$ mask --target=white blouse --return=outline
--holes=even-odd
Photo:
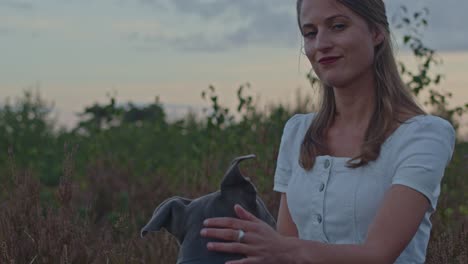
[[[424,263],[431,227],[430,215],[435,211],[440,191],[440,184],[446,167],[451,159],[455,142],[455,132],[450,123],[443,119],[429,115],[415,116],[399,126],[387,139],[382,146],[379,158],[365,166],[354,169],[346,167],[346,163],[350,158],[326,156],[318,156],[312,170],[306,171],[299,164],[300,146],[315,113],[294,115],[285,125],[280,146],[274,180],[274,191],[286,193],[291,216],[298,229],[299,238],[306,240],[314,240],[332,244],[361,244],[365,241],[368,229],[387,190],[394,184],[401,184],[420,192],[429,200],[431,207],[426,213],[414,237],[395,263]]]

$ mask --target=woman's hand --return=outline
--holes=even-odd
[[[297,248],[294,244],[297,239],[282,236],[267,224],[244,209],[239,204],[233,208],[240,219],[234,218],[211,218],[204,221],[205,228],[201,230],[201,235],[205,237],[209,237],[232,242],[210,242],[207,246],[209,250],[231,253],[243,254],[247,257],[240,260],[227,262],[226,264],[236,264],[283,263],[290,263],[293,256],[295,256]],[[244,230],[244,235],[240,242],[238,240],[240,230]]]

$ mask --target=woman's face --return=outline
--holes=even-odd
[[[300,16],[301,25],[304,36],[304,47],[306,55],[319,79],[326,84],[337,88],[349,85],[360,78],[372,73],[372,68],[374,57],[374,47],[381,42],[382,38],[381,34],[371,31],[365,20],[340,3],[330,0],[303,0]]]

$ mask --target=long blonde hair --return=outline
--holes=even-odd
[[[424,110],[416,103],[411,93],[401,78],[394,56],[388,20],[386,14],[385,5],[382,0],[336,0],[363,18],[372,29],[381,30],[385,37],[383,42],[376,47],[373,65],[376,83],[376,101],[375,108],[365,135],[360,154],[349,161],[347,166],[354,168],[363,166],[377,159],[380,153],[381,146],[385,141],[388,135],[393,131],[395,122],[401,123],[400,114],[404,113],[419,114],[425,114]],[[316,156],[329,153],[325,140],[326,132],[333,122],[336,111],[334,88],[321,82],[321,101],[319,109],[306,134],[301,146],[299,162],[302,167],[307,170],[312,169]],[[297,21],[302,34],[302,29],[300,19],[302,0],[297,0]]]

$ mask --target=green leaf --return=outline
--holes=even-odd
[[[410,41],[412,37],[408,35],[405,35],[404,38],[404,44],[406,44]]]

